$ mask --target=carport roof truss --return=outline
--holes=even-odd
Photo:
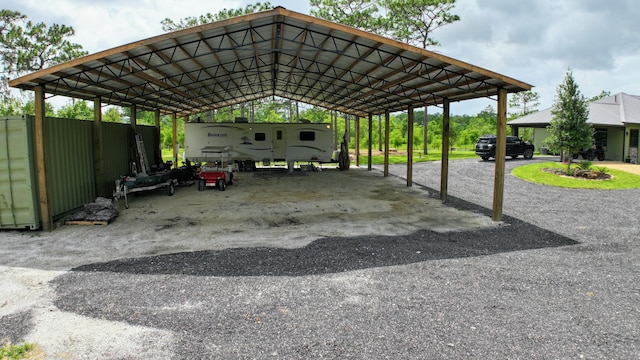
[[[135,104],[139,110],[188,115],[271,96],[277,96],[360,116],[406,110],[409,105],[416,107],[441,104],[445,98],[452,102],[497,95],[501,88],[509,92],[531,90],[531,85],[448,57],[376,35],[278,7],[272,10],[241,16],[157,36],[93,54],[26,75],[9,82],[12,87],[29,90],[41,85],[46,93],[90,100],[100,97],[102,103],[127,107]]]

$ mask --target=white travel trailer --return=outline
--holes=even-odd
[[[295,161],[331,162],[334,149],[331,124],[327,123],[244,123],[237,122],[219,123],[203,123],[191,122],[185,124],[185,158],[195,162],[208,162],[219,161],[223,153],[226,161],[247,162],[245,161],[263,162],[286,161],[291,168]]]

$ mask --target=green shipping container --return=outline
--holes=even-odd
[[[37,200],[37,186],[35,166],[34,137],[32,133],[33,125],[29,126],[28,121],[33,121],[32,117],[13,116],[0,119],[0,229],[36,229],[40,227],[40,221]]]

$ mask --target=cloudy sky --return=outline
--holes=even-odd
[[[640,95],[640,0],[527,0],[457,0],[454,12],[461,17],[460,21],[437,30],[433,35],[443,45],[429,50],[529,83],[540,96],[540,110],[553,105],[557,85],[562,82],[567,69],[571,68],[582,93],[588,98],[597,95],[602,91]],[[77,35],[71,40],[92,53],[161,34],[161,21],[166,18],[177,20],[185,17],[217,12],[225,8],[238,8],[257,1],[147,0],[0,0],[0,8],[20,11],[33,21],[68,25],[75,29]],[[454,114],[476,114],[488,105],[496,107],[496,102],[489,98],[452,104],[451,109]],[[309,14],[309,3],[305,0],[271,0],[272,5],[280,5],[290,10]]]

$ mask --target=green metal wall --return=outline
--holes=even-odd
[[[109,197],[115,189],[115,180],[121,176],[129,173],[131,137],[131,126],[126,124],[114,123],[102,123],[103,139],[104,165],[104,171],[103,188]]]
[[[35,167],[35,150],[33,146],[33,122],[28,126],[29,119],[18,116],[13,116],[0,119],[0,229],[37,229],[40,225],[39,211],[37,199],[37,183]]]
[[[56,220],[94,201],[96,197],[93,121],[47,117],[44,123],[44,139],[48,194],[52,217]],[[35,229],[40,227],[40,214],[37,184],[34,125],[35,121],[33,116],[2,118],[0,122],[0,229],[28,228]],[[104,169],[103,186],[106,196],[110,197],[115,188],[115,181],[119,176],[129,174],[134,149],[133,130],[129,124],[103,123]],[[159,140],[155,126],[137,126],[136,131],[142,134],[148,158],[151,164],[155,163],[154,159],[159,155]]]
[[[45,153],[49,200],[51,207],[51,213],[54,219],[74,209],[81,207],[85,204],[95,200],[94,160],[93,151],[93,121],[56,118],[46,118],[44,127],[45,137]]]

